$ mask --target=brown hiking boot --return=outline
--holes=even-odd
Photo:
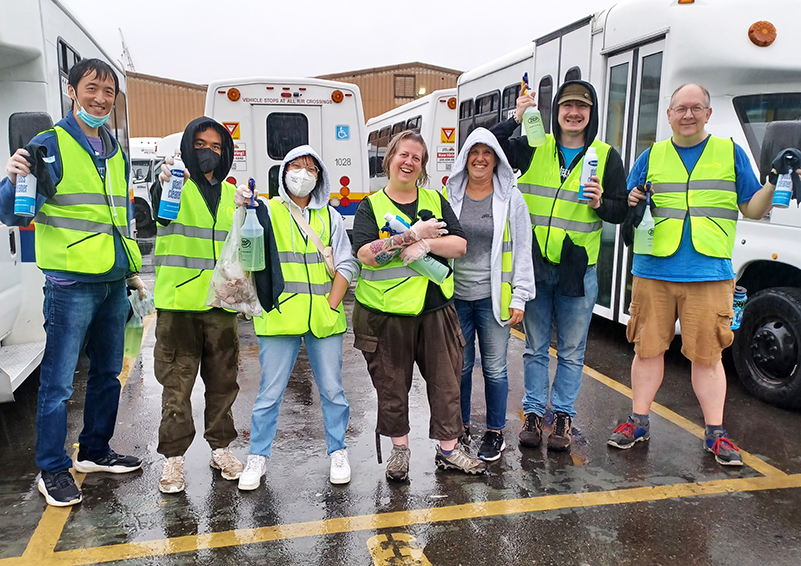
[[[388,480],[399,482],[405,481],[408,477],[410,456],[410,449],[404,445],[393,445],[391,454],[387,464],[386,472],[386,476]]]
[[[478,475],[486,473],[486,463],[480,459],[472,457],[468,454],[463,445],[457,443],[455,447],[449,454],[445,454],[439,445],[436,447],[435,463],[437,467],[444,470],[453,469],[461,471],[467,474]]]
[[[540,445],[542,438],[542,417],[541,417],[534,413],[529,413],[525,415],[525,422],[521,431],[519,434],[519,442],[521,446],[534,448]]]
[[[567,413],[557,412],[554,416],[554,420],[553,429],[548,439],[547,448],[553,451],[566,451],[570,448],[572,437],[572,419]]]

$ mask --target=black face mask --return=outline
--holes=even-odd
[[[195,150],[199,168],[205,174],[212,172],[218,165],[222,156],[209,148],[202,148]]]

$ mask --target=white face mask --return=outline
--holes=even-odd
[[[315,187],[318,180],[310,173],[304,169],[293,171],[287,171],[285,181],[287,189],[295,196],[302,198],[310,194]]]

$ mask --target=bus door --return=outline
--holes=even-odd
[[[665,44],[664,36],[646,43],[606,57],[605,114],[601,119],[603,124],[603,139],[621,154],[626,171],[630,170],[638,156],[655,141],[659,119],[665,115],[666,108],[660,108],[660,95],[662,88],[663,55]],[[628,322],[632,280],[631,269],[632,251],[623,244],[621,227],[604,223],[597,269],[599,292],[594,312],[605,317],[622,322]]]
[[[243,170],[248,170],[255,179],[260,194],[265,195],[268,191],[270,197],[278,196],[278,178],[281,162],[289,151],[301,145],[310,145],[324,159],[322,148],[322,127],[321,106],[252,105],[252,123],[254,127],[254,153],[250,155],[249,148],[238,142],[234,165],[235,171],[244,160]],[[248,166],[247,159],[256,159],[255,163]]]

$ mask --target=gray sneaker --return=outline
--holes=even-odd
[[[445,470],[450,469],[458,470],[468,474],[477,475],[485,473],[487,464],[478,458],[471,457],[465,450],[461,444],[457,443],[456,447],[448,455],[444,454],[439,444],[436,449],[435,462],[438,468]]]
[[[387,464],[386,472],[386,476],[388,480],[399,482],[405,481],[408,476],[410,456],[410,450],[408,446],[400,445],[394,445]]]

